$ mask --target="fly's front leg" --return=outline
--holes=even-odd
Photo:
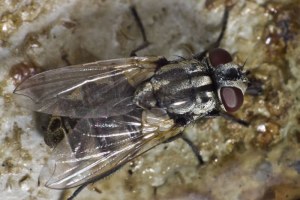
[[[251,124],[250,123],[241,119],[237,118],[234,116],[228,113],[224,113],[222,112],[221,111],[220,116],[226,119],[227,120],[231,121],[235,123],[237,123],[243,126],[247,127]]]
[[[263,81],[252,76],[251,76],[250,72],[246,72],[247,74],[247,75],[249,82],[248,87],[245,93],[248,95],[254,96],[258,96],[262,95],[263,91]]]
[[[147,38],[146,35],[144,27],[140,18],[135,7],[135,6],[131,5],[133,6],[130,6],[130,8],[132,15],[133,15],[138,27],[139,27],[140,31],[142,35],[143,43],[140,45],[130,53],[131,58],[132,56],[136,56],[136,52],[137,52],[147,47],[151,43],[149,43]]]
[[[202,52],[198,53],[194,55],[193,54],[193,58],[200,60],[201,60],[205,57],[206,53],[213,49],[214,49],[220,46],[220,44],[226,30],[229,16],[229,12],[232,7],[230,6],[225,6],[225,10],[222,19],[222,26],[221,31],[216,41],[210,45],[207,49]]]

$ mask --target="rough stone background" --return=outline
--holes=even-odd
[[[245,69],[249,70],[251,78],[261,81],[264,90],[261,96],[246,96],[244,106],[235,116],[250,121],[252,126],[247,128],[220,118],[204,120],[187,128],[186,134],[199,148],[206,162],[204,166],[199,167],[194,156],[187,145],[180,140],[160,145],[128,164],[112,176],[91,185],[82,192],[77,199],[176,199],[235,200],[239,199],[260,200],[272,199],[281,200],[291,200],[300,199],[300,77],[300,23],[299,19],[300,7],[300,0],[240,0],[223,1],[219,0],[134,0],[130,1],[122,0],[108,1],[102,0],[63,0],[25,0],[21,1],[3,0],[0,4],[0,162],[0,199],[65,199],[73,190],[60,191],[48,189],[38,184],[38,177],[41,169],[51,151],[43,142],[43,128],[48,124],[30,111],[20,107],[16,104],[12,93],[16,84],[26,77],[45,70],[53,68],[105,59],[128,57],[130,51],[141,43],[142,38],[129,9],[130,4],[136,5],[151,45],[137,55],[161,55],[171,59],[181,56],[187,57],[192,54],[203,50],[217,38],[220,31],[224,5],[232,6],[226,32],[221,45],[234,55],[234,61],[242,64],[246,61]]]

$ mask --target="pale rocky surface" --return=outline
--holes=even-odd
[[[271,2],[266,0],[244,1],[230,1],[234,5],[231,11],[226,32],[222,41],[221,46],[233,54],[235,61],[242,64],[246,61],[245,69],[250,71],[251,75],[263,82],[264,92],[258,97],[246,96],[244,106],[235,116],[251,122],[251,126],[247,128],[220,118],[204,120],[187,128],[186,133],[200,149],[206,164],[200,167],[189,147],[180,140],[158,146],[130,163],[110,177],[91,185],[80,194],[77,199],[179,199],[236,200],[240,199],[259,200],[271,199],[282,200],[300,199],[300,103],[300,25],[299,21],[300,1],[296,0]],[[108,1],[91,0],[81,1],[77,0],[51,1],[36,0],[12,1],[4,0],[0,5],[0,103],[1,107],[0,114],[0,195],[1,199],[65,199],[73,190],[61,191],[46,188],[38,184],[38,177],[41,169],[51,151],[43,141],[42,130],[47,124],[30,111],[16,105],[12,92],[19,81],[26,76],[52,68],[104,59],[128,57],[130,51],[141,43],[141,36],[129,9],[130,2],[124,0]],[[137,55],[161,55],[173,60],[180,56],[187,56],[203,50],[217,38],[224,9],[224,0],[188,0],[184,1],[176,0],[135,0],[130,3],[136,5],[151,45]]]

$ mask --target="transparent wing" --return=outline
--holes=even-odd
[[[167,61],[162,57],[134,57],[130,58],[118,59],[97,62],[60,68],[44,72],[31,77],[23,82],[15,89],[14,93],[27,97],[28,101],[19,98],[19,102],[23,105],[39,112],[61,116],[66,116],[76,118],[92,118],[105,117],[128,113],[135,108],[132,102],[132,97],[136,87],[143,81],[151,77],[162,61]]]
[[[182,129],[173,125],[173,120],[169,119],[164,111],[158,110],[149,114],[145,114],[145,111],[140,110],[136,110],[128,114],[120,116],[115,116],[104,119],[81,119],[71,133],[57,146],[47,164],[41,174],[41,180],[45,183],[47,187],[58,189],[74,187],[87,182],[93,182],[111,174],[132,159],[142,153],[148,150],[172,136],[179,133]]]

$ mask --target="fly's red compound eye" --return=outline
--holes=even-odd
[[[230,112],[234,112],[236,111],[240,108],[243,103],[244,98],[243,94],[241,90],[235,87],[222,87],[220,93],[222,102],[226,110],[226,111]]]
[[[230,54],[226,50],[219,48],[215,48],[217,49],[214,49],[209,52],[209,56],[210,62],[213,67],[216,67],[221,64],[225,64],[231,62],[232,62],[233,59],[232,58]]]

